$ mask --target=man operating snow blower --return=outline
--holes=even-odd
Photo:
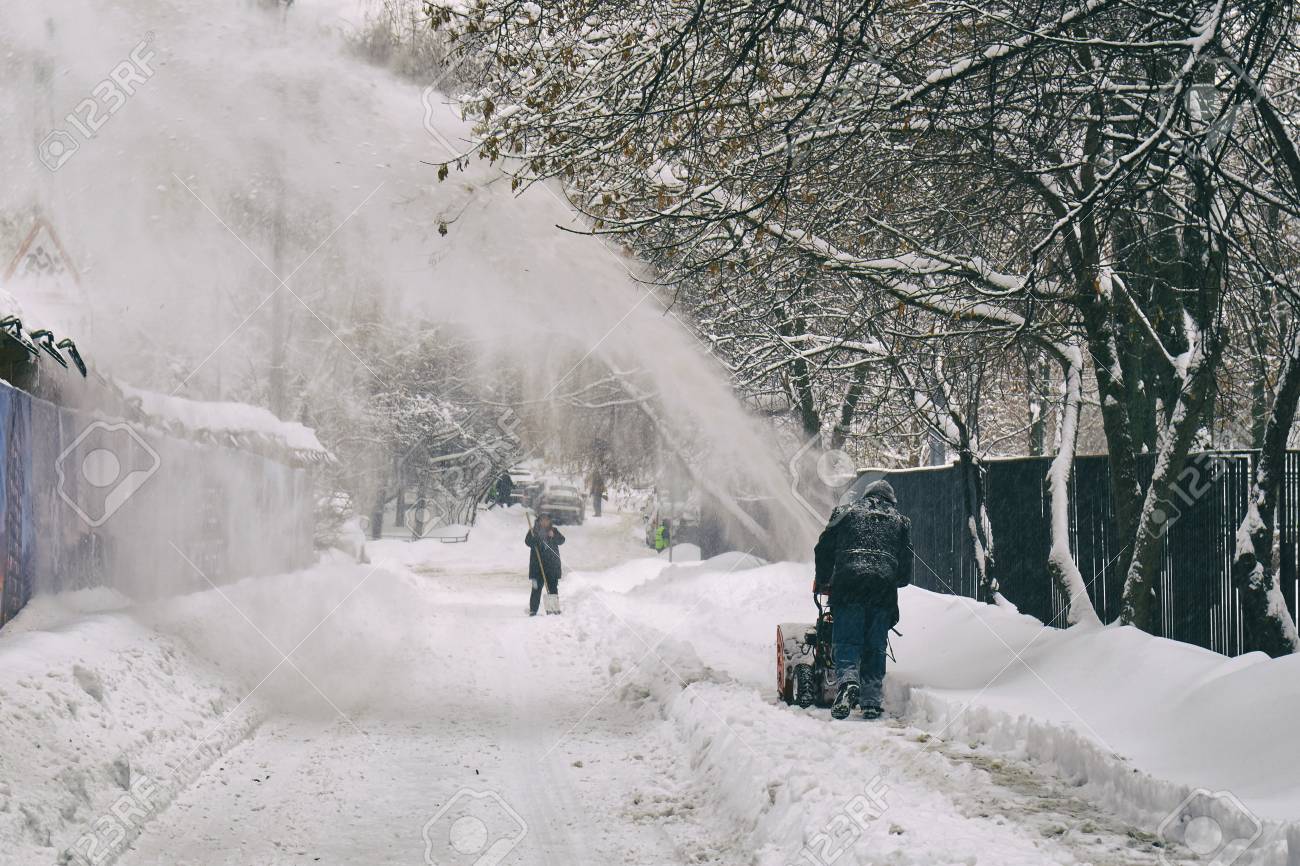
[[[562,566],[558,548],[565,542],[565,536],[553,525],[550,514],[541,513],[525,537],[525,543],[530,549],[529,579],[532,586],[529,608],[530,615],[536,616],[545,589],[545,609],[547,614],[560,614],[558,587]]]
[[[913,552],[910,539],[910,521],[897,510],[894,489],[884,480],[871,483],[858,501],[835,509],[815,548],[815,591],[829,594],[832,619],[831,653],[838,692],[831,711],[833,719],[845,719],[856,705],[861,707],[865,718],[874,719],[881,715],[888,632],[899,620],[898,589],[911,582]]]

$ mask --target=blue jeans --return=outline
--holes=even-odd
[[[886,650],[892,612],[884,608],[860,603],[840,603],[833,608],[832,655],[836,684],[858,683],[860,687],[859,704],[863,706],[880,706],[882,702],[883,681],[886,667]]]

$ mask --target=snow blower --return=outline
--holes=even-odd
[[[778,696],[788,705],[829,707],[834,703],[835,697],[832,657],[832,620],[827,596],[815,589],[813,596],[818,613],[816,623],[783,623],[778,625],[776,635]]]

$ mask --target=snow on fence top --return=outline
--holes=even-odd
[[[112,415],[142,416],[134,419],[179,437],[212,441],[246,449],[266,451],[299,463],[333,462],[333,455],[320,443],[313,430],[300,423],[282,420],[267,409],[237,402],[198,401],[140,389],[108,378],[92,370],[88,390],[82,390],[80,383],[67,389],[68,381],[38,376],[8,375],[1,379],[41,399],[70,408],[82,408]],[[0,318],[11,315],[23,318],[23,306],[9,293],[0,287]],[[23,359],[34,369],[35,363],[49,360],[28,345],[35,357]],[[34,323],[22,318],[25,332],[32,333]]]
[[[227,438],[243,448],[253,444],[250,440],[260,439],[304,462],[313,463],[334,460],[333,456],[320,442],[312,429],[298,422],[282,420],[267,409],[243,403],[198,401],[144,390],[116,383],[128,401],[136,403],[143,414],[159,422],[167,431],[183,435],[208,434],[215,438]]]

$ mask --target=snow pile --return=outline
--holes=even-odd
[[[583,588],[598,587],[619,592],[626,592],[659,576],[668,565],[666,559],[654,555],[630,560],[607,570],[596,572],[570,572],[566,577],[567,584],[566,589],[571,591]]]
[[[139,400],[142,412],[167,424],[176,424],[189,431],[207,431],[218,434],[233,435],[249,434],[261,436],[290,451],[324,455],[329,453],[318,440],[314,431],[301,423],[281,420],[267,409],[243,403],[199,401],[152,392],[124,385],[118,385],[129,399]]]
[[[1300,708],[1300,692],[1293,687],[1300,674],[1300,656],[1271,660],[1259,653],[1231,659],[1188,644],[1157,638],[1127,626],[1071,631],[1044,630],[1035,619],[990,609],[967,599],[953,599],[913,590],[904,606],[904,617],[911,611],[917,622],[898,643],[900,677],[892,695],[917,719],[946,730],[945,736],[977,739],[1050,765],[1142,819],[1161,818],[1196,786],[1234,792],[1263,820],[1285,821],[1300,817],[1300,788],[1289,768],[1300,766],[1300,743],[1288,732]]]
[[[886,709],[951,751],[980,760],[1028,761],[1070,786],[1070,791],[1151,832],[1169,818],[1186,823],[1200,813],[1179,814],[1180,805],[1199,788],[1232,795],[1209,799],[1208,812],[1228,837],[1245,838],[1262,831],[1248,862],[1285,864],[1287,826],[1300,815],[1300,786],[1294,777],[1300,746],[1290,730],[1300,713],[1300,657],[1272,660],[1257,654],[1234,659],[1123,627],[1066,631],[1047,629],[1032,618],[965,599],[909,588],[900,595],[903,637],[892,638],[899,662],[890,666]],[[584,590],[641,636],[624,651],[643,660],[649,644],[670,668],[680,666],[665,652],[696,659],[681,666],[729,673],[730,684],[684,683],[659,671],[655,686],[645,686],[643,669],[635,681],[657,698],[700,764],[713,776],[722,808],[744,831],[745,842],[758,848],[789,839],[787,824],[818,829],[890,764],[877,741],[860,738],[869,725],[826,725],[827,711],[775,707],[774,624],[813,619],[809,565],[785,563],[755,568],[722,559],[666,569],[619,592],[599,591],[602,575],[584,576]],[[911,773],[926,772],[923,756],[887,782],[909,802],[903,832],[915,852],[914,817],[924,792],[906,788]],[[871,826],[851,848],[875,856],[894,847]],[[1035,862],[1029,850],[999,852],[1000,862]],[[891,806],[888,821],[902,821]]]
[[[151,817],[232,744],[244,738],[254,721],[239,705],[240,693],[176,639],[162,636],[132,616],[112,608],[125,602],[105,589],[36,600],[0,634],[0,670],[6,672],[0,690],[0,848],[5,862],[31,864],[65,862],[69,849],[82,856],[73,862],[109,862]],[[86,617],[83,609],[103,609]]]
[[[228,750],[248,737],[269,711],[329,720],[411,705],[412,697],[393,689],[387,677],[393,666],[429,664],[420,637],[432,612],[429,598],[404,578],[338,558],[304,571],[246,581],[145,605],[136,605],[107,589],[37,597],[0,634],[0,850],[3,863],[111,863],[144,826]]]
[[[1038,827],[1024,825],[1023,816],[973,808],[983,799],[995,802],[994,786],[980,767],[955,763],[939,752],[914,745],[917,737],[898,730],[882,737],[853,724],[847,732],[810,713],[778,712],[750,688],[697,682],[670,704],[669,719],[687,745],[699,775],[698,786],[711,791],[719,816],[732,827],[735,849],[751,851],[758,866],[811,862],[885,863],[889,864],[986,863],[1023,866],[1079,862],[1066,850],[1044,849]]]
[[[659,556],[664,559],[674,562],[690,562],[702,560],[702,551],[698,545],[690,543],[673,544],[671,552],[667,549],[659,552]]]

